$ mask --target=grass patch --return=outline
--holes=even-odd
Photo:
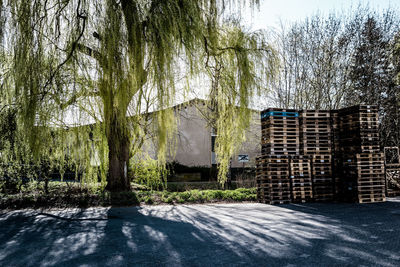
[[[142,203],[151,204],[164,204],[162,203],[171,204],[196,203],[200,203],[227,202],[256,201],[256,188],[240,188],[233,190],[199,190],[195,189],[182,192],[157,191],[147,192],[143,192],[141,191],[137,192],[139,201]]]
[[[129,192],[125,192],[113,193],[102,190],[99,186],[86,187],[78,183],[50,182],[47,194],[43,189],[43,185],[31,183],[22,188],[21,192],[14,194],[10,194],[0,193],[0,209],[44,208],[55,208],[78,207],[82,208],[94,206],[129,206],[147,204],[147,205],[162,204],[206,203],[226,202],[256,201],[256,188],[241,188],[233,190],[202,190],[194,189],[181,192],[161,191],[152,191],[145,187],[141,186],[133,186],[133,190]]]

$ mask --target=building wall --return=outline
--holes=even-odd
[[[205,107],[200,99],[198,101],[191,101],[187,104],[181,106],[175,111],[179,114],[177,143],[175,157],[170,156],[170,161],[174,160],[186,166],[201,166],[212,167],[211,136],[211,129],[207,126],[207,122],[202,116],[199,110]],[[248,154],[250,158],[250,162],[244,164],[238,161],[238,155],[233,156],[231,167],[235,168],[240,167],[251,167],[255,166],[255,157],[260,154],[261,146],[261,125],[259,112],[254,112],[250,128],[246,133],[246,140],[242,145],[237,154]]]
[[[246,133],[246,140],[241,146],[238,153],[233,156],[231,166],[234,168],[243,167],[255,167],[256,165],[255,158],[261,154],[261,127],[260,112],[254,112],[252,116],[252,120],[249,128]],[[249,162],[243,163],[238,161],[238,154],[245,154],[249,155]]]
[[[202,118],[197,106],[193,104],[181,106],[177,111],[179,115],[178,120],[177,129],[178,133],[176,150],[174,159],[171,155],[170,160],[174,160],[186,166],[211,166],[211,133],[210,128],[207,127],[207,122]]]

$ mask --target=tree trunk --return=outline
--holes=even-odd
[[[128,173],[128,164],[130,155],[129,150],[130,145],[130,141],[126,127],[126,124],[122,123],[117,120],[117,116],[113,116],[109,122],[107,126],[107,137],[109,152],[108,156],[109,162],[109,167],[107,179],[107,183],[106,190],[114,192],[129,191],[131,190],[130,183],[127,173]]]

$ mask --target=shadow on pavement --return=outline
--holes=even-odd
[[[257,204],[239,204],[203,205],[94,208],[84,210],[74,209],[50,211],[41,213],[37,211],[16,211],[0,214],[0,266],[37,266],[60,265],[99,266],[158,266],[185,266],[246,265],[263,266],[286,265],[369,265],[396,266],[400,261],[400,200],[393,200],[389,202],[363,205],[357,204],[295,204],[276,206]]]

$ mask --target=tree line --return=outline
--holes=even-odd
[[[399,13],[391,8],[381,13],[360,7],[348,15],[331,14],[327,16],[315,15],[293,24],[288,27],[283,26],[275,35],[275,41],[281,64],[280,74],[274,82],[270,97],[270,103],[275,106],[286,108],[313,109],[335,109],[360,103],[379,105],[381,142],[381,146],[400,146],[400,93],[399,78],[400,66],[399,49],[400,37],[399,24],[400,20]]]

